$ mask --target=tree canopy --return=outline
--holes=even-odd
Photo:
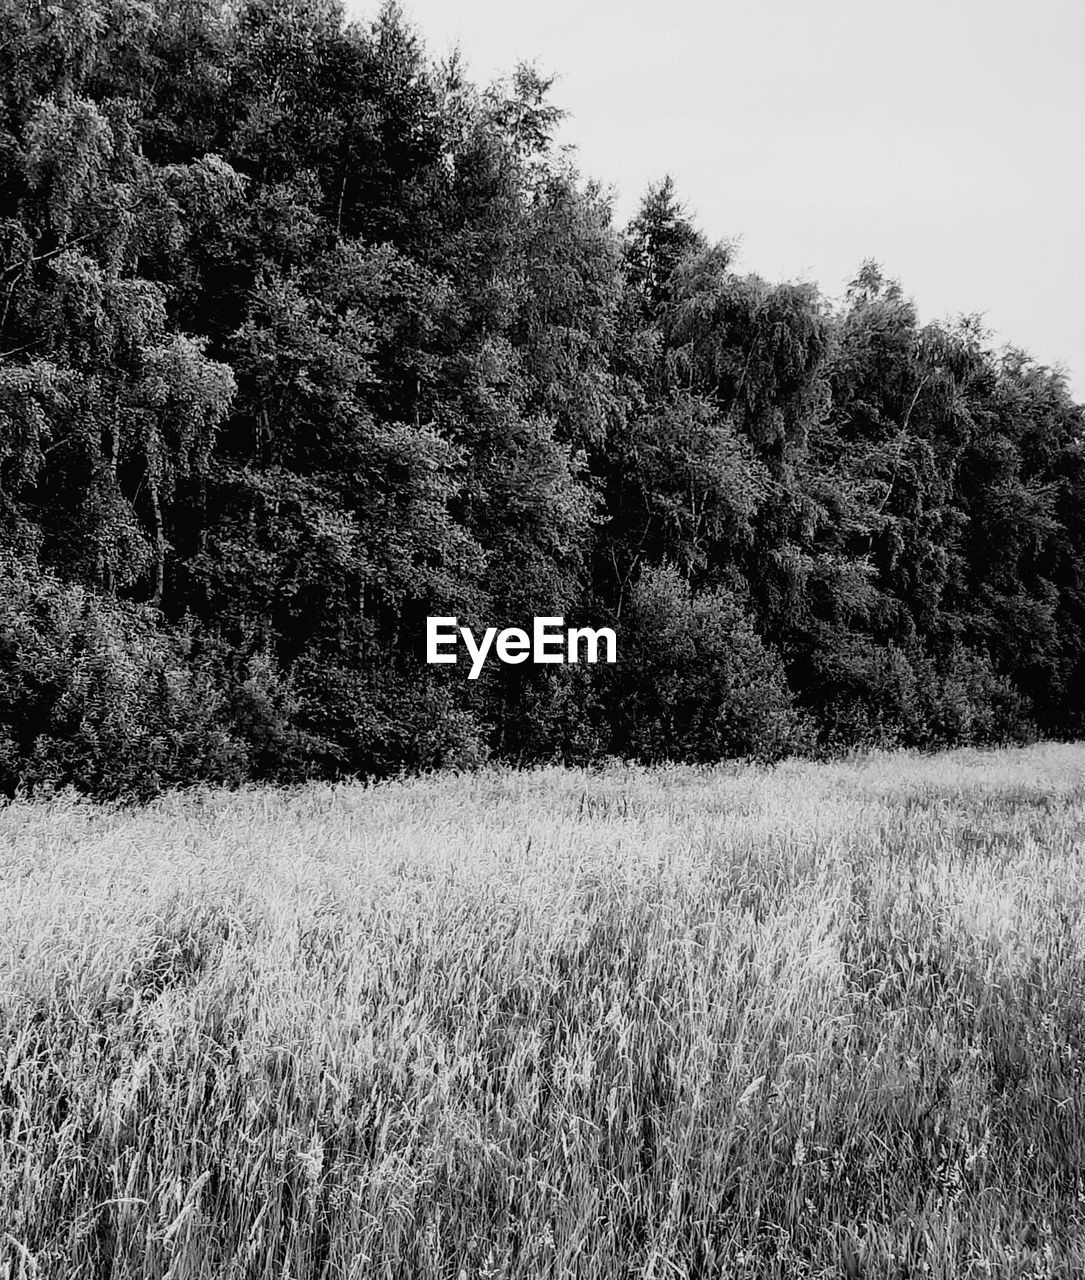
[[[615,227],[607,195],[555,144],[551,82],[528,64],[487,88],[469,83],[457,59],[434,63],[394,2],[352,24],[332,0],[0,0],[0,788],[71,783],[95,794],[148,794],[173,782],[370,774],[499,758],[584,760],[606,754],[697,760],[896,744],[928,746],[1082,734],[1085,711],[1085,415],[1060,375],[1016,350],[996,350],[977,319],[924,325],[900,285],[866,262],[838,307],[808,284],[773,283],[737,270],[729,244],[712,244],[689,219],[669,177],[649,189],[628,228]],[[423,660],[424,618],[439,613],[479,626],[527,625],[536,614],[618,629],[616,666],[490,667],[478,681]]]

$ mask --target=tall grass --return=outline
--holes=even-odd
[[[1032,1277],[1085,1274],[1085,875],[1085,747],[1042,748],[760,768],[501,772],[384,785],[173,796],[140,811],[98,809],[70,800],[0,809],[0,1277],[186,1278],[493,1277]]]

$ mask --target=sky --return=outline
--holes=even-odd
[[[1078,401],[1085,401],[1085,80],[1080,64],[1085,41],[1085,6],[1078,0],[908,0],[743,0],[730,4],[701,0],[402,0],[403,8],[436,58],[459,46],[471,77],[482,85],[527,60],[557,78],[550,97],[567,112],[558,141],[575,145],[582,173],[614,189],[616,221],[626,223],[647,186],[669,172],[692,219],[712,240],[738,241],[738,267],[775,280],[811,280],[837,298],[864,259],[873,258],[914,298],[924,321],[980,312],[998,344],[1011,341],[1045,364],[1063,366]],[[351,17],[371,17],[377,3],[347,0]]]

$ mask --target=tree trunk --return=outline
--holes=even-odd
[[[165,541],[157,481],[152,477],[148,483],[152,506],[155,559],[154,591],[151,603],[156,607],[161,607],[164,587]]]

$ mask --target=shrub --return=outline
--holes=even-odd
[[[482,728],[471,713],[458,706],[449,687],[420,667],[406,673],[390,667],[369,666],[358,669],[305,657],[296,663],[293,671],[299,704],[298,724],[318,754],[310,770],[330,774],[383,777],[405,770],[473,767],[483,762],[487,754]]]
[[[723,588],[696,595],[676,569],[667,566],[645,570],[634,591],[618,637],[622,661],[613,687],[614,751],[629,753],[645,761],[667,759],[691,762],[706,762],[732,757],[775,759],[800,750],[808,743],[809,733],[795,707],[778,654],[762,641],[738,598]]]
[[[986,653],[955,644],[935,655],[916,641],[907,645],[881,644],[868,635],[834,636],[815,660],[810,690],[817,700],[815,706],[822,744],[832,750],[844,748],[930,748],[1027,740],[1035,735],[1022,696],[1007,679],[996,674]]]
[[[167,787],[198,781],[238,782],[249,768],[247,747],[229,730],[224,697],[207,670],[192,662],[190,635],[165,630],[156,611],[100,598],[80,586],[66,585],[9,557],[0,562],[0,789],[10,796],[18,789],[69,786],[99,799],[148,798]]]
[[[514,675],[503,684],[505,701],[498,734],[502,756],[521,763],[558,762],[568,765],[584,765],[600,757],[607,749],[609,734],[602,694],[606,682],[605,669],[584,663],[512,668]]]

